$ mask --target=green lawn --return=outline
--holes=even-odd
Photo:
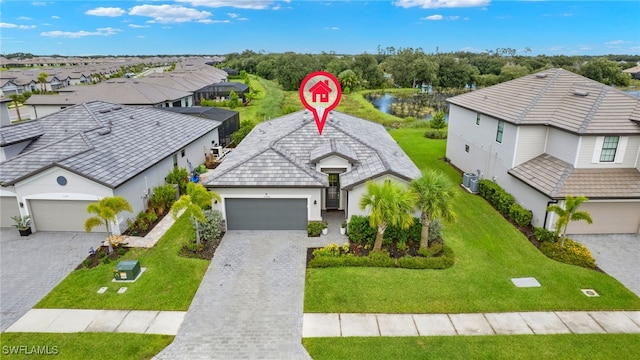
[[[171,310],[186,311],[194,295],[209,264],[207,260],[179,257],[178,252],[182,246],[196,237],[188,217],[182,215],[152,249],[133,249],[125,255],[124,260],[133,259],[139,260],[142,267],[147,268],[143,275],[134,283],[115,283],[111,281],[113,277],[112,272],[117,263],[103,264],[95,268],[74,271],[36,305],[36,308],[76,308],[99,309],[156,310]],[[108,291],[102,295],[95,292],[101,287],[109,287]],[[129,288],[124,294],[116,294],[117,290],[124,286]]]
[[[313,360],[333,359],[347,360],[372,359],[380,360],[417,359],[512,359],[635,359],[640,352],[640,334],[590,334],[588,335],[535,335],[424,337],[306,338],[303,343]]]
[[[456,264],[447,270],[420,270],[373,268],[341,268],[307,269],[305,296],[305,312],[423,313],[495,312],[510,311],[561,310],[640,309],[640,298],[606,274],[550,260],[538,251],[528,240],[485,201],[477,195],[472,195],[461,191],[454,206],[458,216],[457,224],[446,225],[444,231],[445,239],[455,252]],[[428,167],[437,168],[448,174],[456,184],[460,182],[460,175],[441,159],[445,154],[445,140],[429,140],[422,137],[423,130],[402,129],[391,131],[392,135],[420,168]],[[539,288],[515,288],[511,282],[512,277],[534,277],[543,285]],[[602,296],[595,298],[588,298],[579,291],[583,288],[595,288]]]
[[[111,360],[150,359],[171,343],[174,337],[166,335],[151,335],[120,333],[67,333],[63,334],[51,333],[1,333],[0,338],[0,347],[2,351],[1,359],[51,359],[55,358],[69,360],[84,360],[88,359],[97,360]],[[42,355],[35,354],[38,350],[39,345]],[[27,346],[21,350],[19,346]],[[45,355],[48,350],[49,355]]]

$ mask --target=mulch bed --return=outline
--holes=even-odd
[[[168,211],[163,214],[158,216],[156,220],[152,224],[151,222],[145,231],[141,231],[137,229],[129,228],[125,231],[124,231],[122,235],[130,236],[143,237],[153,230],[153,229],[163,218],[169,214],[169,212]]]
[[[202,243],[204,247],[202,251],[192,251],[188,246],[184,245],[178,254],[183,257],[193,258],[197,258],[210,260],[214,257],[215,252],[221,241],[224,234],[218,239],[206,241],[203,240]]]
[[[77,270],[87,268],[91,269],[103,263],[103,258],[109,258],[110,262],[115,262],[129,251],[129,248],[125,247],[114,248],[114,251],[109,255],[107,246],[102,246],[95,249],[95,254],[90,254],[85,260],[74,269]]]

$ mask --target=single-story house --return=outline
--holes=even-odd
[[[623,70],[623,72],[628,74],[634,79],[640,79],[640,65],[636,66]]]
[[[12,215],[31,215],[33,231],[84,231],[84,222],[89,216],[86,211],[87,205],[102,198],[119,195],[128,200],[134,211],[119,213],[115,228],[116,234],[126,229],[127,219],[146,209],[147,200],[153,188],[165,183],[165,178],[174,167],[187,167],[189,162],[195,165],[205,162],[205,150],[218,138],[217,121],[174,113],[151,107],[121,105],[99,101],[93,101],[69,107],[59,112],[33,120],[0,127],[0,149],[5,160],[0,163],[0,226],[4,227],[13,225]],[[105,231],[101,227],[94,231]]]
[[[546,210],[549,205],[556,203],[562,206],[568,195],[583,195],[591,199],[580,207],[591,214],[594,223],[590,225],[583,221],[569,223],[567,233],[572,234],[595,233],[639,233],[640,227],[640,99],[611,87],[562,69],[548,69],[540,72],[448,99],[450,106],[446,157],[456,166],[465,172],[475,173],[486,179],[492,179],[515,197],[520,204],[533,212],[532,225],[553,230],[557,216]]]
[[[238,112],[230,110],[213,107],[204,107],[196,106],[194,107],[166,107],[162,109],[179,113],[217,121],[221,123],[218,127],[218,133],[219,137],[217,141],[212,141],[211,146],[213,148],[221,147],[223,148],[228,146],[231,141],[231,135],[239,129],[240,125],[240,116]]]
[[[228,100],[232,91],[236,93],[243,103],[246,99],[246,95],[249,91],[249,86],[243,83],[235,82],[219,82],[204,87],[194,92],[194,99],[196,104],[198,105],[202,99],[211,100]]]
[[[309,221],[322,220],[322,210],[344,210],[346,220],[355,215],[366,215],[358,204],[366,189],[366,182],[392,179],[405,184],[420,176],[420,171],[388,133],[382,125],[335,111],[330,112],[321,136],[318,131],[313,115],[306,110],[286,115],[257,125],[208,177],[204,183],[206,187],[219,193],[223,201],[214,203],[213,207],[222,211],[228,230],[305,230]]]

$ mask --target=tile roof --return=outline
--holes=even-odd
[[[420,176],[420,171],[381,125],[335,111],[331,111],[322,134],[319,135],[312,115],[307,111],[301,111],[259,124],[252,130],[238,147],[232,151],[207,179],[206,185],[212,187],[328,187],[327,175],[315,170],[315,165],[312,160],[316,161],[329,154],[337,154],[357,161],[352,166],[352,170],[341,174],[341,186],[346,189],[384,174],[391,174],[409,180]]]
[[[547,125],[578,134],[640,134],[640,128],[636,122],[640,122],[640,99],[611,87],[562,69],[550,69],[486,88],[450,98],[448,102],[516,124],[528,125],[532,124]]]
[[[574,168],[572,165],[547,154],[543,154],[513,168],[508,173],[551,198],[561,199],[569,195],[584,195],[591,199],[610,198],[640,198],[640,170],[633,168]]]
[[[52,166],[59,166],[113,188],[120,185],[216,128],[221,122],[174,113],[150,107],[124,106],[105,102],[95,101],[71,107],[33,121],[38,123],[44,134],[28,146],[20,155],[0,163],[0,184],[10,185]]]
[[[44,132],[38,121],[32,120],[10,124],[6,126],[0,127],[0,147],[3,147],[27,140],[36,138],[44,134]]]

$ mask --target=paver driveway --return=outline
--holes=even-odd
[[[20,237],[16,228],[1,228],[0,233],[0,331],[4,331],[29,310],[61,281],[79,264],[89,255],[88,251],[90,247],[96,248],[105,237],[102,233],[52,232],[38,232],[26,237]]]
[[[311,359],[301,343],[307,236],[305,231],[228,231],[225,236],[193,300],[182,325],[173,343],[155,357],[159,359]]]

